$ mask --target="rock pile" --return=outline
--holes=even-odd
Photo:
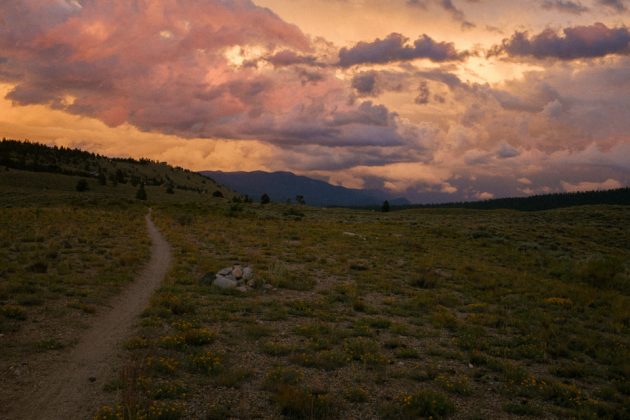
[[[236,263],[236,265],[219,270],[216,274],[212,273],[209,273],[201,280],[223,289],[236,289],[244,292],[254,287],[255,285],[254,276],[252,268],[248,266],[242,266]]]

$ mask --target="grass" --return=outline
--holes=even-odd
[[[630,300],[628,289],[630,250],[630,208],[599,206],[531,213],[510,211],[416,210],[388,213],[300,207],[298,218],[288,205],[239,204],[237,212],[227,200],[201,198],[178,191],[163,200],[146,187],[156,222],[173,247],[174,263],[166,281],[145,310],[135,336],[126,343],[126,357],[133,371],[110,390],[111,404],[100,411],[100,418],[115,418],[118,412],[159,413],[165,417],[409,418],[477,415],[481,417],[542,416],[565,418],[627,418],[630,399]],[[148,249],[142,219],[145,209],[121,196],[110,202],[90,203],[106,193],[95,186],[85,193],[74,192],[75,178],[61,194],[26,192],[1,209],[0,327],[15,338],[33,318],[59,325],[78,316],[87,318],[121,287],[146,258]],[[257,287],[246,293],[221,291],[201,281],[202,277],[238,262],[253,266]],[[25,359],[50,351],[62,351],[73,340],[44,336],[25,339],[9,352],[26,350]],[[2,364],[12,359],[2,353]]]
[[[91,317],[105,306],[110,298],[132,279],[147,259],[149,252],[143,217],[145,211],[139,207],[110,208],[81,208],[59,204],[48,207],[0,207],[0,332],[3,336],[0,370],[4,371],[12,365],[26,361],[44,360],[48,352],[60,350],[73,344]]]
[[[341,210],[299,209],[304,215],[299,221],[287,217],[286,205],[243,205],[237,216],[229,217],[221,206],[164,206],[156,210],[156,219],[179,255],[164,291],[195,310],[156,311],[160,297],[146,313],[146,327],[139,333],[150,343],[176,322],[190,319],[217,332],[215,339],[203,348],[223,356],[220,374],[208,377],[179,367],[177,375],[200,388],[218,386],[210,399],[200,396],[181,398],[190,407],[205,407],[208,413],[227,412],[234,416],[282,416],[290,418],[343,418],[359,411],[366,417],[436,418],[465,413],[537,416],[541,412],[560,417],[614,416],[622,413],[627,402],[629,301],[626,290],[629,232],[618,227],[630,221],[630,212],[623,207],[581,208],[536,213],[418,210],[388,214]],[[277,290],[259,288],[249,293],[225,293],[203,285],[201,276],[238,261],[252,264],[258,281],[272,284]],[[232,389],[243,389],[256,402],[247,408],[239,407]],[[185,359],[194,348],[168,352],[174,357]],[[151,345],[139,351],[159,354],[166,349]],[[612,270],[598,261],[617,260]],[[185,226],[178,222],[184,213],[191,217]],[[615,282],[603,281],[613,274]]]

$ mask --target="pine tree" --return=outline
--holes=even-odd
[[[136,194],[136,199],[141,200],[147,200],[147,195],[144,187],[144,183],[141,183],[139,188]]]

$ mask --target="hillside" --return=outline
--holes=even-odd
[[[233,193],[213,180],[181,167],[174,167],[164,162],[158,162],[147,159],[116,158],[104,156],[76,149],[48,146],[43,144],[3,139],[0,143],[0,167],[4,167],[6,171],[11,170],[11,175],[7,172],[3,177],[6,184],[15,186],[24,185],[31,188],[73,190],[77,184],[75,178],[85,178],[88,183],[88,191],[110,192],[118,196],[125,188],[136,190],[141,183],[148,188],[173,195],[177,192],[188,192],[202,195],[219,193],[226,197],[231,197]]]
[[[380,206],[385,199],[396,205],[405,205],[410,203],[405,199],[394,197],[382,191],[353,189],[332,185],[326,182],[287,172],[275,172],[271,173],[259,171],[251,172],[237,172],[203,171],[203,175],[213,178],[218,182],[242,194],[248,195],[256,200],[264,193],[268,194],[272,201],[280,202],[295,201],[297,196],[303,196],[306,203],[315,207],[338,206]]]

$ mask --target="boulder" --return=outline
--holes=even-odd
[[[237,265],[233,267],[232,271],[232,275],[235,279],[240,280],[242,277],[243,279],[243,269],[238,265]]]
[[[227,267],[222,269],[217,273],[218,275],[227,276],[231,274],[232,270],[232,268],[231,267]]]
[[[253,271],[251,267],[248,266],[243,269],[243,273],[242,276],[243,280],[248,282],[253,279]]]
[[[218,274],[217,275],[213,283],[213,285],[223,289],[233,289],[237,287],[238,286],[238,282],[234,279],[230,277]]]

